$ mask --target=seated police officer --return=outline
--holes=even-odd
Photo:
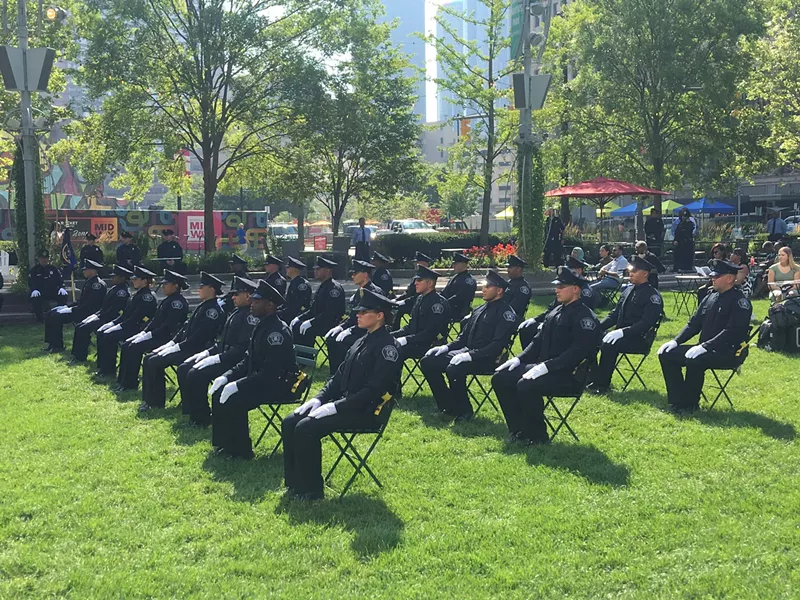
[[[200,426],[207,426],[211,424],[211,413],[208,401],[208,385],[215,379],[233,367],[242,359],[248,346],[252,332],[260,320],[250,312],[251,295],[258,285],[250,279],[236,277],[233,283],[232,298],[235,308],[225,322],[220,339],[214,346],[189,357],[178,367],[177,374],[181,397],[182,413],[189,415],[190,423]]]
[[[744,347],[748,338],[752,308],[749,301],[734,283],[739,266],[727,261],[715,260],[712,264],[711,274],[713,289],[700,303],[696,312],[675,339],[663,344],[658,352],[666,386],[670,410],[679,413],[693,412],[698,409],[706,369],[736,369],[746,358],[747,353]],[[693,346],[683,345],[699,333],[699,344]],[[685,379],[682,372],[684,365],[686,369]]]
[[[455,253],[453,257],[452,269],[455,271],[455,275],[449,280],[442,293],[446,299],[451,311],[451,318],[453,322],[460,321],[470,313],[477,285],[475,280],[468,271],[469,258],[461,253]]]
[[[445,340],[450,319],[449,308],[446,301],[442,295],[436,292],[436,283],[439,275],[434,271],[421,265],[417,270],[414,280],[416,289],[416,298],[409,323],[392,333],[400,348],[401,361],[411,358],[421,358],[431,347],[437,341]]]
[[[417,294],[415,285],[416,281],[416,275],[415,275],[405,292],[396,298],[395,302],[398,307],[394,321],[395,329],[401,326],[402,316],[411,314]],[[433,261],[429,256],[417,251],[415,254],[415,267],[419,268],[421,266],[428,268]]]
[[[656,324],[663,313],[663,302],[660,293],[649,281],[650,274],[656,267],[648,261],[634,254],[629,261],[630,286],[626,287],[614,309],[601,321],[601,330],[606,331],[612,328],[602,339],[600,363],[592,369],[591,383],[586,387],[593,393],[604,393],[608,391],[618,356],[624,353],[647,354],[654,340]]]
[[[297,380],[298,368],[296,362],[291,333],[287,325],[277,317],[277,310],[284,300],[278,291],[263,280],[259,280],[255,291],[251,296],[251,314],[260,320],[253,330],[245,355],[239,362],[213,382],[209,392],[212,397],[212,444],[218,452],[232,457],[248,459],[253,457],[252,445],[249,433],[248,412],[263,404],[280,404],[297,402],[291,390]]]
[[[351,310],[349,316],[342,322],[329,330],[326,334],[326,343],[328,350],[328,357],[330,365],[330,374],[333,375],[349,349],[359,337],[365,335],[366,331],[357,327],[357,312],[356,308],[359,304],[365,289],[385,296],[382,290],[373,283],[370,276],[374,268],[372,264],[364,261],[354,260],[350,272],[352,280],[359,288],[350,299]]]
[[[399,386],[401,364],[396,343],[386,327],[391,321],[393,302],[382,295],[366,290],[358,307],[358,327],[367,331],[350,349],[343,363],[317,396],[305,403],[284,419],[282,426],[285,481],[289,493],[305,499],[323,498],[323,481],[321,471],[321,440],[330,433],[348,428],[377,429],[382,422],[381,415],[384,405],[393,397]]]
[[[312,294],[311,286],[303,276],[306,266],[304,262],[291,256],[286,259],[285,269],[289,282],[285,296],[285,302],[278,310],[278,315],[280,319],[287,323],[289,323],[302,312],[306,310],[310,307]]]
[[[392,262],[391,258],[378,252],[374,252],[372,263],[375,267],[372,279],[375,285],[382,290],[383,295],[390,298],[393,296],[393,279],[388,267]]]
[[[128,281],[133,272],[119,265],[115,265],[112,271],[112,286],[106,293],[102,304],[99,310],[89,315],[77,324],[74,331],[71,351],[72,355],[71,363],[86,362],[88,355],[88,349],[92,333],[113,320],[123,314],[130,295],[128,288]]]
[[[457,339],[452,343],[431,348],[421,360],[420,368],[431,389],[439,411],[459,421],[472,419],[473,413],[466,386],[466,379],[469,374],[484,374],[492,372],[503,356],[515,328],[517,317],[503,296],[509,283],[494,271],[488,271],[482,292],[485,302],[472,312]],[[444,378],[445,373],[449,382],[449,389]]]
[[[538,330],[532,342],[518,355],[498,367],[492,379],[492,385],[502,409],[510,434],[508,442],[517,440],[531,444],[549,443],[549,439],[544,414],[544,396],[569,395],[580,394],[585,384],[589,366],[585,360],[595,355],[601,332],[600,324],[593,312],[580,301],[583,279],[566,267],[558,267],[558,273],[555,281],[558,304],[545,318],[542,328]]]
[[[189,306],[181,291],[189,288],[187,279],[183,275],[165,269],[161,289],[166,296],[159,304],[153,319],[149,321],[142,331],[125,339],[121,347],[119,366],[117,377],[118,385],[112,389],[117,392],[136,389],[138,385],[138,378],[143,356],[173,339],[183,326],[188,314]]]
[[[183,328],[168,342],[156,348],[144,358],[142,369],[142,401],[138,410],[146,411],[152,408],[164,408],[166,399],[165,371],[167,367],[180,365],[186,359],[214,345],[216,336],[224,324],[224,314],[217,302],[217,297],[222,293],[223,281],[205,272],[201,272],[198,294],[201,301]]]
[[[239,256],[234,254],[229,261],[230,268],[232,275],[231,281],[229,287],[231,291],[225,294],[222,299],[221,305],[226,314],[229,314],[235,310],[232,298],[233,296],[233,288],[236,278],[239,277],[249,279],[247,261]]]
[[[47,345],[45,351],[59,352],[64,350],[63,331],[63,324],[80,321],[101,308],[106,292],[106,283],[97,275],[103,265],[87,259],[82,266],[82,271],[85,281],[78,301],[64,306],[55,307],[49,311],[45,320],[44,338]]]
[[[96,357],[97,371],[95,375],[99,377],[114,377],[117,372],[117,352],[119,343],[142,331],[153,318],[157,310],[156,299],[150,288],[157,275],[141,266],[134,266],[133,271],[132,283],[136,293],[127,300],[125,308],[122,314],[98,328],[96,337],[97,347]]]
[[[265,281],[281,293],[282,296],[285,296],[287,284],[286,279],[280,274],[280,269],[283,264],[283,260],[279,257],[268,255],[265,260],[265,270],[266,274]]]
[[[66,304],[68,293],[65,288],[61,271],[49,263],[49,254],[45,251],[41,251],[38,257],[38,264],[31,268],[28,274],[28,283],[31,291],[30,296],[32,308],[38,322],[43,322],[43,313],[49,310],[49,302],[53,302],[60,307]]]
[[[345,296],[343,287],[332,278],[333,270],[337,263],[322,257],[318,255],[314,270],[315,279],[321,283],[313,296],[310,308],[293,319],[290,326],[295,344],[314,348],[314,342],[317,337],[325,335],[330,329],[338,324],[345,313]]]
[[[524,319],[532,296],[530,285],[524,278],[524,268],[528,265],[524,260],[515,255],[510,255],[505,266],[508,270],[509,282],[509,286],[506,294],[506,298],[508,302],[514,310],[520,320]]]

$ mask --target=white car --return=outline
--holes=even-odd
[[[298,240],[298,230],[296,225],[289,223],[275,223],[269,225],[270,234],[277,239],[290,240]]]
[[[800,216],[789,216],[784,219],[787,225],[787,233],[794,233],[800,226]]]
[[[417,234],[424,233],[435,233],[436,231],[432,226],[423,220],[415,219],[408,219],[404,220],[398,220],[390,222],[389,231],[393,233]]]

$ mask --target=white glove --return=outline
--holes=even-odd
[[[548,373],[548,369],[544,363],[540,363],[535,365],[525,373],[522,375],[523,379],[530,380],[534,380],[543,376]]]
[[[221,361],[219,354],[202,359],[194,365],[194,368],[200,370],[220,363]]]
[[[99,320],[99,316],[94,314],[92,314],[79,323],[82,325],[86,325],[88,324]]]
[[[31,293],[30,297],[33,298],[42,296],[41,295],[41,293],[37,290],[33,290]]]
[[[230,396],[238,392],[238,387],[237,382],[233,382],[226,384],[220,396],[220,404],[225,404]]]
[[[175,343],[171,341],[170,341],[165,344],[154,349],[153,353],[157,354],[168,348]]]
[[[59,289],[57,293],[61,296],[67,296],[68,294],[67,290],[63,287]]]
[[[341,326],[335,326],[326,333],[325,338],[330,338],[336,336],[344,330]]]
[[[136,343],[139,339],[141,337],[141,333],[138,333],[130,337],[125,340],[126,343]],[[107,332],[111,332],[110,328]]]
[[[301,335],[306,333],[305,332],[309,329],[310,329],[312,324],[310,320],[306,320],[300,325],[299,332]]]
[[[429,356],[433,355],[438,356],[445,353],[449,351],[448,345],[443,345],[441,346],[437,346],[430,349],[426,352],[425,356]]]
[[[220,376],[215,379],[212,383],[211,387],[209,391],[209,395],[213,395],[216,391],[224,386],[228,383],[228,379],[224,376]]]
[[[521,329],[532,326],[532,325],[536,324],[536,322],[535,318],[531,318],[524,321],[519,325],[518,330]]]
[[[71,307],[62,307],[64,306],[57,308],[57,312],[60,314],[71,314],[73,310]]]
[[[174,353],[180,352],[181,348],[179,343],[174,345],[166,348],[157,354],[162,357],[165,357]]]
[[[307,401],[299,407],[293,411],[294,414],[303,415],[313,410],[317,409],[321,405],[321,401],[316,398]]]
[[[707,353],[707,349],[701,345],[695,345],[688,350],[684,356],[688,359],[693,359],[698,357],[706,353]]]
[[[624,330],[614,330],[609,332],[603,337],[602,342],[606,344],[610,344],[612,345],[616,343],[620,339],[624,337]]]
[[[299,322],[299,317],[296,317],[291,321],[290,325],[290,329],[294,329],[294,328]]]
[[[146,331],[148,332],[143,332],[139,334],[138,338],[133,342],[135,343],[139,343],[147,341],[151,339],[152,339],[152,332]]]
[[[332,403],[326,403],[311,411],[308,416],[312,418],[320,419],[329,416],[335,415],[337,411],[335,404],[331,402]]]
[[[664,353],[672,350],[678,347],[678,343],[674,340],[670,340],[672,341],[667,342],[661,346],[657,352],[658,356]]]
[[[352,329],[348,328],[339,333],[336,337],[336,342],[342,342],[344,339],[352,334]]]
[[[511,371],[515,369],[520,366],[521,362],[519,358],[515,357],[508,360],[496,368],[494,372],[499,372],[505,370]]]
[[[185,360],[183,364],[193,364],[206,358],[210,356],[210,352],[207,350],[201,352],[191,356]]]
[[[115,326],[113,322],[114,321],[103,324],[99,327],[97,331],[101,333],[106,332],[110,329]]]
[[[472,358],[468,352],[462,352],[452,357],[449,364],[452,365],[457,365],[463,362],[471,362]]]
[[[218,298],[217,301],[217,303],[220,309],[223,310],[225,305],[225,303],[223,299],[222,298]]]
[[[398,337],[400,338],[396,338],[396,342],[398,343],[400,347],[402,347],[406,346],[408,342],[406,337]]]

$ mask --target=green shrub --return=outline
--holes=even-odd
[[[461,248],[466,249],[479,245],[479,233],[462,233],[438,232],[427,234],[388,234],[378,237],[372,245],[374,250],[388,255],[393,258],[398,266],[404,262],[413,260],[415,252],[419,251],[436,259],[442,257],[442,249],[453,248]],[[507,243],[511,242],[511,236],[507,234],[503,235],[489,234],[489,245],[494,246],[499,243]]]

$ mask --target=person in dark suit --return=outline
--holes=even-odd
[[[460,321],[470,313],[476,290],[477,284],[475,280],[468,271],[470,258],[461,253],[454,253],[452,267],[456,274],[449,280],[442,293],[447,300],[451,311],[451,317],[454,322]]]
[[[317,337],[323,336],[339,323],[345,313],[345,295],[344,288],[332,278],[333,270],[337,263],[318,255],[314,271],[315,279],[321,283],[315,292],[310,308],[293,319],[290,325],[295,343],[304,346],[313,347]]]
[[[104,260],[103,250],[96,245],[96,236],[91,233],[86,235],[86,244],[81,248],[79,258],[79,263],[83,264],[85,260],[89,259],[103,266]]]
[[[32,308],[38,322],[43,322],[43,313],[49,310],[49,303],[54,302],[58,307],[66,304],[68,293],[65,288],[61,271],[49,263],[49,255],[47,251],[39,252],[38,264],[31,268],[28,274],[28,282],[31,292],[30,296]]]
[[[392,262],[391,258],[375,251],[373,254],[372,264],[376,267],[372,276],[372,280],[375,285],[380,288],[385,296],[391,298],[394,296],[393,287],[393,279],[388,267]]]
[[[395,298],[396,304],[398,307],[394,321],[394,328],[397,329],[402,325],[402,317],[405,315],[410,315],[415,303],[416,295],[416,275],[415,275],[405,292],[399,296]],[[418,251],[416,251],[414,260],[416,269],[422,266],[429,268],[433,260],[428,256]]]
[[[45,350],[51,352],[60,352],[64,350],[63,331],[63,325],[67,323],[79,322],[101,308],[106,292],[106,283],[97,275],[103,265],[87,259],[82,266],[82,271],[85,281],[78,301],[64,306],[59,306],[49,311],[45,320],[45,327],[44,338],[47,345]]]
[[[291,323],[299,314],[307,310],[311,306],[312,290],[310,285],[303,275],[306,266],[304,262],[291,256],[286,259],[285,269],[289,282],[285,296],[285,303],[279,308],[277,313],[280,319],[287,323]]]
[[[116,255],[117,257],[117,263],[127,268],[132,270],[134,266],[141,264],[141,253],[138,247],[132,242],[132,234],[126,231],[121,232],[122,244],[117,247]]]
[[[508,270],[509,282],[509,286],[507,294],[507,300],[517,315],[520,320],[524,320],[532,295],[530,284],[524,279],[524,268],[528,265],[524,260],[515,255],[509,255],[507,264],[505,265]]]
[[[409,323],[393,332],[400,349],[401,358],[404,362],[408,358],[421,358],[431,347],[437,341],[445,341],[450,320],[449,307],[445,298],[435,290],[436,282],[439,274],[432,270],[420,265],[414,278],[417,294]]]
[[[157,248],[157,255],[160,266],[164,269],[168,269],[182,274],[186,274],[186,266],[183,260],[183,250],[180,245],[175,239],[173,229],[166,229],[162,231],[162,241]]]
[[[265,268],[266,274],[265,281],[281,293],[284,297],[286,293],[287,282],[281,274],[280,269],[283,264],[283,260],[279,257],[268,255],[265,260]]]

